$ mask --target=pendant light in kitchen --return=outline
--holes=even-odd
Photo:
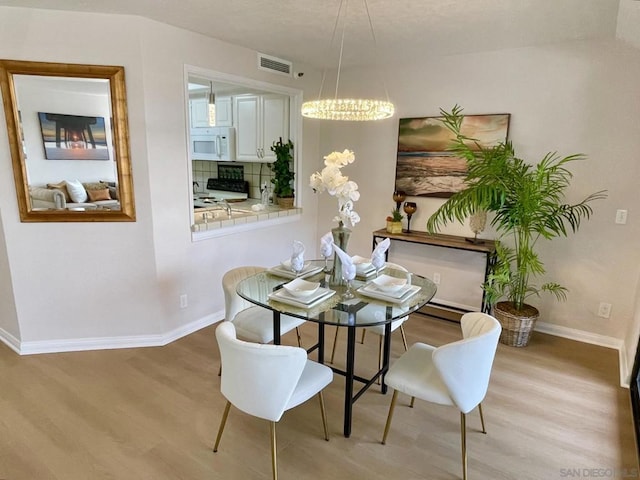
[[[215,126],[216,122],[215,101],[215,95],[213,89],[212,82],[210,82],[210,91],[208,97],[208,118],[210,126]]]
[[[321,99],[326,72],[323,73],[318,100],[304,102],[300,111],[304,117],[330,120],[361,121],[381,120],[391,117],[394,113],[394,105],[389,101],[384,78],[382,80],[385,91],[386,100],[366,98],[338,98],[338,91],[344,46],[348,0],[341,0],[330,44],[332,46],[344,7],[344,17],[342,23],[342,31],[334,97]],[[368,7],[367,0],[363,0],[373,42],[374,50],[377,46],[375,35],[371,18]]]

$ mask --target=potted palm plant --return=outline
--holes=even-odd
[[[293,144],[291,140],[285,143],[283,141],[281,136],[279,140],[274,142],[270,148],[276,154],[276,160],[269,166],[274,173],[274,177],[270,180],[274,185],[273,193],[277,198],[277,202],[280,207],[289,208],[293,207],[294,197],[294,191],[292,184],[295,174],[291,169],[293,158],[292,154],[293,148]]]
[[[565,192],[573,175],[568,169],[569,163],[587,158],[582,153],[560,158],[556,153],[549,153],[536,165],[529,164],[516,156],[512,143],[508,141],[493,147],[484,147],[461,133],[462,109],[457,105],[449,112],[441,110],[444,125],[456,136],[450,150],[467,161],[466,189],[454,194],[428,219],[427,228],[431,233],[454,219],[462,223],[469,215],[482,210],[493,213],[491,223],[498,235],[496,264],[483,287],[488,301],[493,307],[493,314],[504,326],[500,342],[515,346],[526,346],[539,314],[536,308],[526,303],[527,298],[546,292],[553,294],[559,301],[566,298],[567,289],[554,281],[538,285],[533,282],[545,273],[545,268],[535,249],[538,240],[566,236],[569,231],[577,231],[583,219],[588,219],[593,213],[591,201],[606,198],[606,191],[592,193],[576,204],[565,203]]]

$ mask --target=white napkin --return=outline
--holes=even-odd
[[[291,267],[294,272],[299,272],[303,269],[304,265],[304,254],[305,248],[302,242],[295,240],[293,242],[293,251],[291,257]]]
[[[328,257],[332,255],[333,251],[333,237],[331,231],[322,236],[320,241],[321,243],[321,255],[324,257]]]
[[[376,269],[380,269],[385,263],[385,254],[388,249],[390,245],[390,239],[386,238],[376,246],[372,253],[372,263]]]
[[[342,269],[342,275],[345,280],[353,280],[356,275],[356,267],[353,262],[352,258],[345,252],[337,246],[338,245],[333,244],[333,248],[338,255],[341,261]]]

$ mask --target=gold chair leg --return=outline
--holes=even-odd
[[[363,344],[364,342],[366,331],[367,330],[363,328],[362,331],[361,342],[359,343]]]
[[[334,359],[336,348],[336,347],[338,336],[339,327],[336,327],[336,328],[333,345],[332,350],[332,352],[330,362],[332,364],[334,363]]]
[[[401,333],[401,336],[402,338],[405,351],[405,353],[408,349],[406,337],[406,335],[402,323],[399,328]]]
[[[276,422],[270,421],[271,444],[272,462],[273,480],[277,480],[277,461],[276,428]]]
[[[467,480],[467,462],[466,439],[466,415],[461,412],[461,440],[462,460],[463,476],[463,480]]]
[[[481,402],[478,406],[479,410],[480,417],[482,428],[482,433],[484,434],[488,433],[486,431],[483,413],[482,406]]]
[[[322,392],[319,392],[318,395],[320,406],[322,418],[325,437],[325,441],[329,441],[329,437],[327,421],[325,406]]]
[[[297,337],[298,347],[302,347],[301,341],[301,337],[298,326],[297,328],[296,326],[296,331]]]
[[[389,430],[392,419],[396,401],[397,399],[398,391],[394,390],[388,414],[387,420],[385,426],[382,442],[381,442],[383,445],[386,444],[386,440]]]
[[[218,433],[214,447],[213,452],[217,452],[218,448],[221,438],[226,422],[228,415],[230,409],[231,403],[230,401],[227,401],[220,424]]]

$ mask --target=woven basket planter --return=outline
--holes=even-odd
[[[502,330],[500,338],[500,342],[510,346],[523,347],[528,344],[536,322],[539,316],[539,312],[535,307],[525,304],[523,311],[517,312],[514,310],[510,302],[498,302],[493,308],[493,314],[502,326]]]
[[[288,208],[293,208],[294,202],[294,197],[277,197],[277,203],[280,208],[285,208],[290,209]]]

